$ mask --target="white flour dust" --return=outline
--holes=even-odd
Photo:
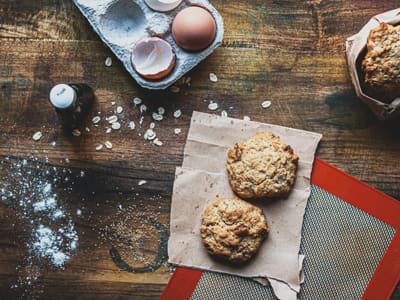
[[[74,184],[71,171],[65,168],[52,167],[33,157],[28,160],[18,160],[7,158],[0,160],[0,188],[1,202],[15,214],[10,220],[23,225],[23,236],[27,254],[18,269],[29,270],[24,278],[18,278],[18,284],[12,286],[15,288],[23,284],[31,285],[40,275],[31,275],[31,270],[37,270],[42,268],[44,262],[56,269],[63,269],[73,253],[77,250],[79,238],[70,214],[62,202],[62,195],[71,191]]]

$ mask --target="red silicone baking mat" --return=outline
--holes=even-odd
[[[319,159],[315,159],[311,182],[311,195],[308,202],[304,219],[302,244],[300,250],[306,257],[304,264],[305,281],[302,286],[299,296],[300,299],[389,299],[400,279],[400,202],[348,175]],[[233,276],[178,267],[160,298],[164,300],[197,299],[276,299],[270,287],[265,287],[251,280]]]

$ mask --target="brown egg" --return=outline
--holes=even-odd
[[[211,44],[215,37],[216,31],[216,24],[213,17],[206,9],[196,6],[191,6],[180,11],[175,18],[172,25],[172,34],[174,39],[178,46],[188,51],[200,51],[206,48]]]

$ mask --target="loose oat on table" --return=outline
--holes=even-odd
[[[160,121],[163,120],[163,115],[159,114],[160,113],[153,112],[152,114],[152,118],[156,121]]]
[[[98,116],[96,116],[92,118],[92,122],[95,124],[98,124],[100,122],[101,118]]]
[[[131,130],[135,129],[135,122],[134,121],[130,121],[128,125],[128,128],[132,129]]]
[[[116,110],[116,113],[119,114],[123,112],[123,107],[122,106],[118,106]]]
[[[110,124],[114,123],[118,121],[118,117],[115,115],[113,115],[105,119],[108,121],[109,125]]]
[[[147,181],[145,180],[141,180],[138,182],[138,186],[141,186],[147,183]]]
[[[156,133],[151,129],[147,129],[144,135],[144,139],[148,140],[152,140],[156,138]]]
[[[115,106],[116,102],[115,101],[111,101],[111,105],[114,106]]]
[[[154,144],[158,146],[162,146],[163,144],[164,143],[157,138],[156,137],[153,141]]]
[[[106,141],[104,144],[107,149],[112,149],[113,145],[112,144],[110,141]]]
[[[34,133],[32,137],[33,140],[35,141],[39,141],[42,137],[42,133],[39,131],[38,131]]]
[[[147,111],[147,106],[145,104],[141,104],[140,107],[140,112],[142,113]]]
[[[163,107],[158,107],[157,112],[158,110],[158,114],[163,115],[164,115],[165,111],[165,108]]]
[[[136,106],[141,104],[142,103],[142,99],[141,99],[137,97],[136,96],[133,100],[134,105]]]
[[[119,122],[115,122],[111,124],[112,129],[117,130],[119,130],[121,128],[121,124]]]
[[[175,134],[177,135],[181,133],[181,129],[179,128],[175,128],[174,131]]]
[[[150,130],[151,129],[154,129],[155,127],[155,123],[153,122],[152,121],[149,125]]]
[[[103,144],[100,144],[96,146],[96,151],[99,151],[103,149]]]
[[[112,65],[112,58],[111,57],[107,57],[105,60],[105,66],[107,67],[111,67]]]
[[[178,118],[182,115],[182,111],[179,109],[177,110],[175,110],[173,116],[175,117],[173,118]]]
[[[217,75],[214,73],[209,73],[209,80],[212,82],[216,83],[218,80]]]
[[[218,103],[210,101],[212,102],[208,105],[208,109],[213,111],[217,110],[219,106],[218,107]]]
[[[271,105],[271,101],[265,100],[267,101],[263,101],[261,105],[261,106],[265,109],[269,108]]]
[[[81,136],[81,134],[80,130],[76,129],[75,128],[72,132],[72,135],[77,137]]]
[[[105,133],[108,134],[112,132],[112,128],[107,127]]]

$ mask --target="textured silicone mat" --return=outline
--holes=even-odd
[[[299,295],[299,299],[360,299],[381,258],[386,250],[395,233],[395,229],[389,225],[375,218],[335,196],[312,184],[312,191],[307,205],[303,228],[301,251],[306,257],[304,264],[305,281]],[[193,293],[191,299],[275,299],[271,288],[240,277],[222,275],[218,273],[204,272]]]
[[[303,223],[301,251],[306,257],[303,267],[305,280],[301,287],[299,299],[389,299],[400,278],[400,202],[378,191],[322,161],[317,159],[314,166],[311,182],[312,191],[307,206]],[[276,299],[270,287],[265,287],[251,280],[217,273],[178,268],[164,292],[161,299],[190,299],[194,300],[221,299]]]

